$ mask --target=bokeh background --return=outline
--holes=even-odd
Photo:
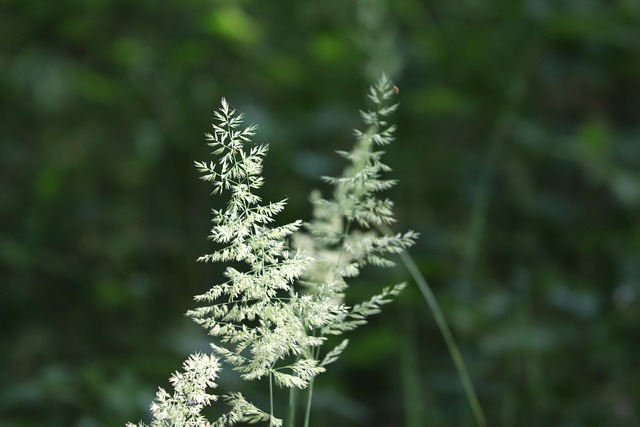
[[[333,151],[349,148],[368,84],[384,69],[399,85],[398,138],[386,158],[400,182],[388,196],[396,200],[397,230],[412,228],[422,235],[411,253],[433,288],[461,348],[490,426],[640,426],[640,2],[633,0],[324,0],[320,1],[180,0],[1,0],[0,5],[0,425],[4,427],[43,426],[118,426],[144,418],[154,393],[190,352],[206,348],[207,336],[182,314],[194,305],[191,298],[216,283],[223,267],[195,263],[196,257],[211,250],[206,239],[213,200],[191,162],[208,158],[203,136],[222,95],[261,127],[257,140],[271,144],[263,196],[268,199],[291,199],[282,221],[309,217],[308,191],[321,186],[318,175],[339,173],[343,165]],[[451,358],[421,295],[412,284],[398,302],[352,336],[348,351],[316,384],[313,426],[471,426],[475,425]],[[392,271],[368,271],[353,287],[354,302],[385,285],[410,278],[402,266]],[[241,388],[259,401],[265,397],[265,384],[248,387],[223,375],[222,391]]]

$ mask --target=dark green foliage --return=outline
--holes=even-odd
[[[280,223],[310,216],[304,195],[321,184],[310,177],[338,174],[342,165],[330,151],[349,147],[367,77],[387,65],[399,87],[398,140],[386,157],[401,185],[392,190],[401,229],[412,228],[422,236],[412,253],[439,299],[466,358],[490,426],[624,426],[640,424],[640,387],[635,374],[639,355],[640,302],[640,7],[636,1],[523,1],[446,2],[442,1],[231,1],[6,0],[0,3],[0,385],[0,425],[5,426],[123,425],[125,420],[141,418],[156,389],[192,350],[207,349],[199,328],[180,316],[192,305],[191,296],[206,291],[222,272],[193,261],[208,249],[204,236],[209,227],[207,186],[197,187],[192,162],[205,157],[201,132],[222,95],[248,114],[247,121],[262,124],[256,139],[271,145],[264,199],[291,199]],[[450,358],[419,293],[409,284],[392,314],[375,320],[354,335],[331,376],[316,383],[315,425],[472,426],[472,418]],[[365,272],[355,302],[370,297],[367,282],[393,283],[408,279]],[[220,388],[236,379],[222,376]]]

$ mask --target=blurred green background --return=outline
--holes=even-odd
[[[157,385],[167,386],[168,377],[191,351],[206,349],[207,336],[183,315],[194,296],[218,281],[222,266],[197,264],[194,258],[208,251],[209,210],[216,204],[191,162],[208,158],[203,136],[222,95],[261,127],[257,140],[271,144],[263,196],[268,199],[291,198],[282,221],[309,217],[307,193],[320,185],[318,175],[338,173],[343,165],[332,151],[349,147],[368,83],[385,69],[399,85],[398,141],[388,148],[387,162],[400,182],[390,196],[397,203],[398,230],[413,228],[422,236],[411,252],[440,301],[467,362],[490,426],[640,426],[640,3],[636,0],[389,0],[255,1],[229,0],[1,0],[0,5],[0,426],[119,426],[145,417]],[[398,301],[354,335],[344,357],[316,382],[313,426],[473,426],[474,422],[451,359],[430,313],[414,285]],[[393,271],[368,271],[354,286],[354,300],[409,276],[402,266]],[[222,376],[221,391],[248,390],[231,376]],[[246,393],[261,401],[267,390],[262,383]]]

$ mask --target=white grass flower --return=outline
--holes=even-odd
[[[211,345],[214,355],[194,354],[185,361],[182,372],[175,372],[170,380],[175,391],[172,396],[160,387],[152,406],[152,427],[167,426],[222,427],[242,423],[268,422],[271,427],[282,426],[282,420],[273,415],[273,385],[291,389],[309,389],[305,426],[308,422],[314,378],[325,371],[325,367],[337,360],[349,342],[344,340],[321,357],[321,348],[329,335],[339,335],[365,323],[368,316],[375,314],[404,288],[404,283],[386,288],[367,300],[348,308],[343,302],[349,279],[358,275],[365,266],[391,267],[395,264],[386,256],[403,251],[413,243],[417,235],[410,231],[393,235],[382,235],[375,226],[393,224],[393,202],[378,195],[393,186],[396,181],[382,178],[391,169],[381,161],[383,153],[376,148],[393,142],[395,127],[387,123],[388,117],[398,106],[389,102],[394,96],[394,85],[384,76],[368,93],[375,109],[361,112],[367,130],[355,131],[356,143],[352,151],[338,153],[350,163],[342,176],[325,178],[334,188],[333,199],[323,199],[316,191],[312,195],[314,218],[301,231],[302,220],[276,226],[276,216],[285,208],[286,200],[265,203],[256,192],[264,183],[262,167],[269,146],[250,142],[256,131],[255,125],[243,127],[243,115],[236,112],[224,98],[214,115],[213,132],[205,135],[215,160],[194,162],[203,179],[213,186],[212,194],[226,196],[225,208],[214,210],[209,238],[218,249],[197,259],[203,262],[234,262],[224,270],[225,280],[194,299],[202,305],[186,313],[206,329],[215,341]],[[237,371],[244,380],[268,379],[271,405],[269,412],[260,409],[239,393],[226,393],[222,397],[230,408],[228,412],[209,424],[200,411],[218,398],[206,390],[213,388],[220,367],[218,357]],[[292,238],[296,243],[292,249],[289,242]]]

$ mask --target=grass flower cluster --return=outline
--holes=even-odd
[[[290,389],[288,425],[295,425],[297,400],[301,390],[306,389],[304,425],[309,426],[314,378],[326,370],[327,365],[337,360],[349,342],[346,338],[328,350],[325,345],[329,337],[341,335],[363,324],[404,288],[403,283],[385,288],[368,300],[349,306],[345,302],[349,279],[355,278],[366,265],[389,267],[395,265],[387,256],[403,252],[417,237],[415,233],[385,234],[377,231],[393,222],[392,202],[378,195],[396,183],[382,176],[391,169],[383,163],[380,149],[393,141],[395,128],[389,121],[389,115],[396,109],[394,87],[384,75],[368,92],[373,109],[361,112],[365,128],[355,131],[356,142],[352,150],[337,153],[346,159],[348,165],[341,176],[324,178],[333,188],[333,195],[326,199],[318,192],[312,193],[313,217],[307,224],[299,221],[275,226],[276,216],[285,208],[286,200],[265,203],[257,193],[264,183],[261,170],[269,146],[251,142],[257,127],[243,125],[243,115],[234,110],[224,98],[214,118],[213,131],[205,136],[215,158],[207,162],[194,162],[203,180],[211,183],[214,192],[227,202],[223,209],[214,210],[210,239],[218,245],[215,251],[200,257],[198,261],[226,263],[225,280],[195,298],[200,305],[187,313],[213,337],[212,354],[193,354],[170,379],[174,391],[173,396],[160,387],[151,408],[152,416],[151,426],[229,426],[239,423],[267,423],[273,427],[284,425],[283,418],[274,414],[274,386]],[[269,388],[270,408],[259,408],[238,391],[222,394],[222,398],[229,410],[215,421],[207,420],[200,411],[219,398],[207,391],[213,389],[222,362],[236,370],[244,381],[264,379]]]

